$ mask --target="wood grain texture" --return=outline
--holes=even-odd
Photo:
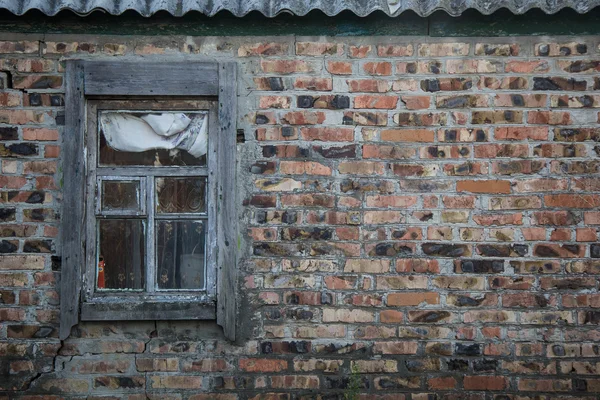
[[[63,214],[64,233],[63,278],[63,297],[61,303],[61,339],[67,338],[72,327],[79,322],[84,265],[87,265],[87,296],[81,307],[81,320],[158,319],[215,319],[223,327],[227,339],[236,340],[236,297],[237,223],[235,203],[236,183],[236,63],[144,63],[143,68],[138,64],[118,62],[68,62],[67,95],[67,125],[64,150],[65,180],[65,198]],[[207,294],[211,297],[216,289],[218,307],[212,302],[201,301],[141,302],[118,301],[113,303],[97,303],[92,297],[95,268],[95,239],[94,194],[98,175],[118,176],[122,173],[130,177],[134,171],[142,176],[208,175],[212,193],[209,215],[212,211],[212,265],[216,267],[216,277],[209,272]],[[86,97],[95,95],[119,96],[123,95],[144,96],[162,95],[199,97],[206,96],[219,97],[218,105],[210,105],[212,145],[210,149],[212,160],[207,167],[134,168],[88,168],[88,190],[86,191],[85,129]],[[93,142],[87,150],[96,155],[96,135],[94,131],[87,140]],[[95,122],[96,101],[90,99],[90,121]],[[148,213],[154,203],[152,185],[148,191]],[[152,229],[148,229],[149,249],[153,248]],[[148,266],[153,262],[153,252],[149,250]],[[85,224],[86,202],[90,218]],[[149,274],[147,282],[154,282],[155,274]],[[148,100],[141,100],[139,107],[147,106]],[[87,161],[95,164],[95,156],[91,156]],[[85,252],[86,236],[89,243]]]
[[[218,76],[216,64],[212,63],[184,61],[180,62],[131,62],[96,61],[85,63],[85,95],[122,95],[135,96],[162,95],[193,96],[216,96],[218,92]]]
[[[65,110],[66,124],[61,151],[63,155],[63,192],[70,195],[64,196],[61,216],[62,250],[60,308],[61,307],[59,336],[61,340],[68,337],[72,327],[78,323],[80,294],[82,281],[82,265],[84,261],[84,232],[85,222],[84,203],[85,165],[83,143],[85,125],[84,70],[82,63],[78,61],[67,61],[66,77],[66,99]]]
[[[99,176],[182,176],[186,175],[195,176],[208,176],[208,168],[199,166],[189,167],[178,166],[176,167],[150,167],[125,166],[123,167],[97,167],[96,171]]]
[[[203,303],[196,301],[178,301],[170,301],[115,303],[83,303],[81,313],[81,320],[86,321],[137,320],[215,320],[215,307],[213,303]]]
[[[207,255],[206,289],[209,296],[216,299],[217,270],[216,266],[217,262],[217,234],[218,230],[217,221],[217,197],[219,164],[217,158],[217,153],[219,141],[218,108],[218,102],[216,101],[211,103],[209,117],[209,133],[208,152],[207,156],[208,162],[208,191],[207,208],[208,214]]]
[[[217,212],[218,237],[217,242],[218,249],[217,262],[218,276],[217,313],[217,323],[222,326],[226,337],[231,340],[235,340],[236,333],[237,291],[237,219],[235,209],[236,187],[236,149],[237,97],[236,82],[237,72],[235,63],[219,63],[219,130],[218,157],[219,169],[218,196],[219,206]]]
[[[99,260],[96,256],[96,244],[97,236],[96,221],[94,209],[97,194],[96,189],[96,176],[95,172],[97,159],[96,155],[97,149],[97,102],[87,101],[85,111],[87,115],[84,140],[87,158],[86,163],[84,196],[79,201],[85,201],[85,265],[83,273],[82,294],[81,298],[83,303],[93,297],[96,279],[96,264]]]

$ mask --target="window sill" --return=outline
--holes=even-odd
[[[216,320],[216,305],[213,303],[201,303],[197,301],[191,301],[179,300],[177,301],[161,301],[127,302],[110,303],[102,302],[83,302],[81,310],[81,321],[87,321],[135,320]]]

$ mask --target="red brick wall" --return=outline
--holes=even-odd
[[[75,398],[114,399],[342,399],[349,383],[361,384],[362,400],[486,399],[593,399],[600,393],[600,296],[598,289],[600,254],[597,232],[600,221],[600,146],[600,50],[598,37],[437,39],[429,38],[233,38],[16,36],[0,43],[0,150],[2,173],[0,177],[0,375],[0,398],[43,399]],[[239,64],[239,128],[245,131],[246,142],[239,145],[240,230],[245,243],[240,268],[240,344],[223,341],[214,323],[125,322],[80,324],[63,344],[57,338],[60,264],[59,219],[61,192],[60,141],[70,138],[64,127],[62,58],[236,59]]]

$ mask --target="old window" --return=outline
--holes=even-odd
[[[64,182],[62,283],[61,288],[61,338],[67,337],[72,326],[80,320],[215,319],[232,340],[235,335],[235,285],[236,236],[235,211],[235,65],[211,63],[126,63],[69,61],[67,65],[67,119],[63,158]]]
[[[84,282],[82,319],[114,319],[117,312],[125,319],[135,307],[145,307],[146,318],[168,318],[161,309],[153,316],[147,304],[153,301],[194,301],[196,318],[215,319],[215,247],[206,243],[215,239],[215,179],[209,174],[217,165],[215,154],[217,113],[215,101],[191,101],[157,99],[117,101],[88,100],[87,104],[86,169],[88,192],[96,196],[87,196],[86,223],[86,270]],[[138,302],[123,308],[124,302]]]

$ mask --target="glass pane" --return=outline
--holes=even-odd
[[[198,166],[206,165],[206,158],[208,138],[208,114],[204,112],[191,112],[171,111],[159,112],[137,111],[100,111],[98,120],[99,138],[99,164],[104,166],[127,165],[156,166],[183,166],[187,165]]]
[[[157,284],[159,289],[203,289],[205,285],[205,256],[206,226],[205,221],[185,221],[157,220],[156,225],[156,244]]]
[[[97,290],[119,289],[124,290],[144,289],[144,259],[145,253],[144,248],[145,238],[144,226],[142,220],[126,219],[107,219],[99,220],[98,239],[98,255]]]
[[[206,179],[202,177],[176,178],[156,177],[156,211],[159,213],[206,213]]]
[[[102,195],[102,199],[101,203],[103,211],[124,210],[131,210],[135,211],[140,210],[140,181],[102,181],[102,186],[101,191]]]

